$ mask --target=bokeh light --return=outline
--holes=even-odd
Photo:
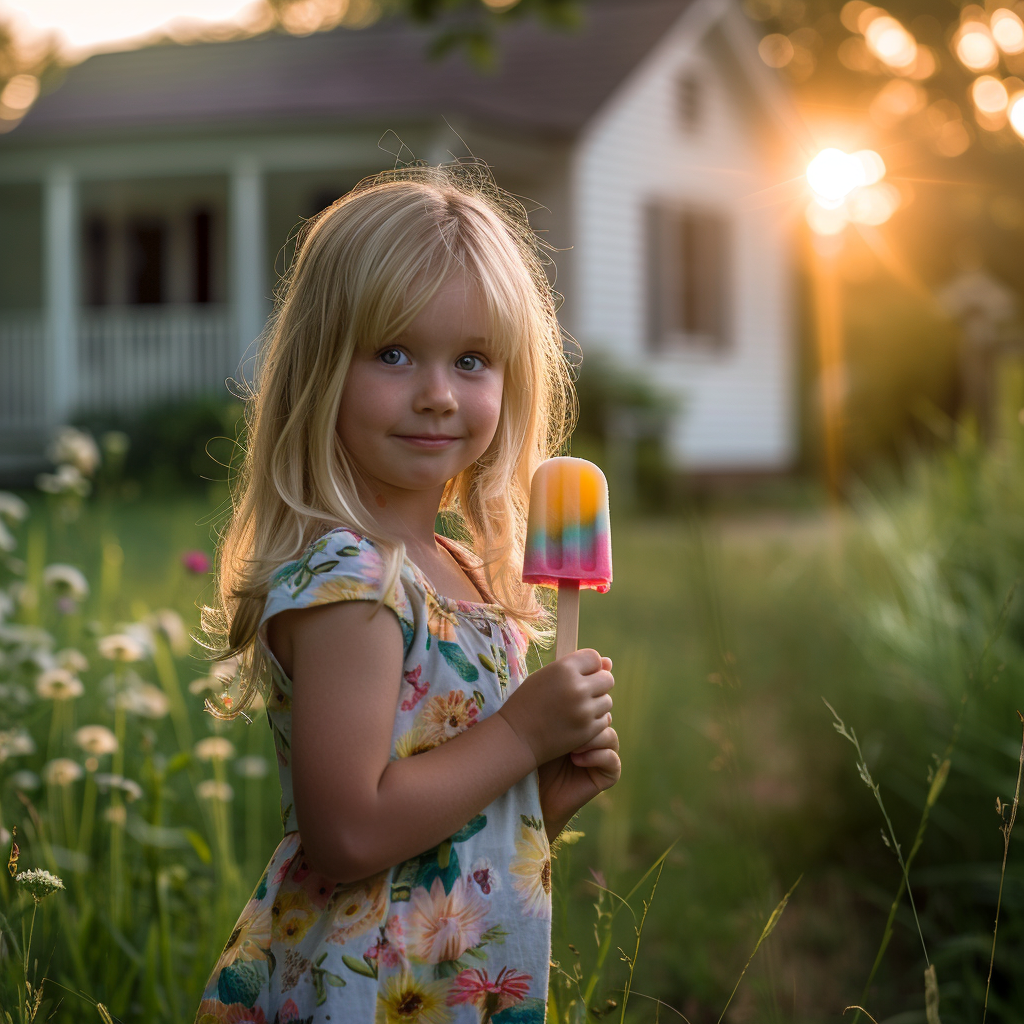
[[[894,18],[886,14],[880,14],[869,21],[864,32],[865,40],[871,52],[880,60],[892,68],[902,69],[911,67],[915,62],[917,55],[917,45],[913,36]]]
[[[17,74],[12,77],[0,93],[0,104],[8,110],[20,113],[28,109],[39,95],[39,79],[29,74]]]
[[[958,59],[971,71],[983,71],[991,69],[998,64],[999,54],[995,41],[984,23],[976,21],[967,21],[956,35],[955,50]]]
[[[927,94],[921,86],[905,79],[896,78],[886,83],[875,96],[869,106],[869,113],[873,121],[883,127],[891,127],[906,117],[923,109],[927,102]]]
[[[886,172],[884,160],[876,151],[864,149],[854,153],[852,157],[860,163],[863,175],[862,184],[867,185],[872,185],[882,179]]]
[[[877,226],[887,222],[900,206],[901,198],[899,190],[891,183],[878,183],[857,190],[847,199],[848,216],[851,221],[871,226]]]
[[[837,148],[830,147],[819,152],[809,164],[806,171],[806,177],[811,188],[820,203],[825,206],[837,206],[855,189],[867,183],[866,158],[862,159],[859,155],[851,155]],[[884,175],[884,162],[881,170]],[[878,165],[872,164],[873,170]]]
[[[971,97],[978,110],[989,115],[1000,113],[1006,109],[1008,101],[1006,89],[1001,80],[991,75],[985,75],[976,79],[971,88]]]
[[[1010,125],[1018,136],[1024,139],[1024,91],[1012,97],[1009,102],[1008,111],[1008,117]]]
[[[806,218],[809,226],[815,234],[827,236],[840,234],[849,222],[849,216],[844,203],[837,206],[824,206],[817,200],[813,200],[806,209]]]
[[[783,68],[792,61],[795,52],[793,44],[787,36],[779,33],[772,33],[762,38],[758,46],[758,52],[765,64],[774,68]]]
[[[1024,23],[1018,15],[1012,11],[1002,7],[993,13],[990,20],[990,26],[993,39],[1002,51],[1012,55],[1024,52]]]

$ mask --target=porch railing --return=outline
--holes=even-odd
[[[42,315],[38,313],[7,313],[0,316],[0,433],[31,433],[45,428],[47,415],[46,400],[45,339]]]

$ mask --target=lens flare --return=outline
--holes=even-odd
[[[1003,52],[1012,55],[1024,52],[1024,23],[1018,15],[1012,11],[1002,7],[993,13],[991,19],[991,33],[996,43]]]
[[[907,68],[914,64],[917,56],[917,45],[913,36],[894,18],[885,14],[872,18],[866,28],[864,35],[868,47],[875,56],[889,66],[898,69]]]
[[[816,155],[807,167],[806,174],[809,185],[819,199],[824,200],[826,204],[837,204],[856,188],[864,184],[864,168],[858,159],[836,148],[826,148]]]
[[[976,79],[971,88],[972,99],[978,110],[986,114],[996,114],[1005,110],[1008,102],[1008,98],[1005,86],[1000,79],[990,75],[985,75]]]
[[[976,71],[989,70],[998,64],[999,52],[987,26],[980,22],[965,22],[956,38],[955,48],[957,57],[969,70]]]

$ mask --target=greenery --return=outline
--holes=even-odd
[[[751,515],[615,519],[616,581],[610,594],[583,598],[581,643],[597,645],[617,661],[616,715],[625,766],[621,783],[585,809],[556,853],[552,1009],[558,1024],[577,1024],[592,1012],[640,1022],[676,1011],[693,1023],[725,1019],[806,1022],[840,1018],[845,1007],[860,1003],[876,1018],[924,1012],[927,962],[945,1023],[980,1019],[985,999],[996,1020],[1021,1021],[1024,983],[1018,968],[1024,928],[1024,874],[1009,834],[1020,748],[1019,695],[1024,669],[1024,607],[1015,588],[1024,558],[1024,429],[1007,414],[999,443],[985,451],[967,426],[941,455],[919,459],[904,483],[861,494],[853,511],[792,516],[785,530]],[[226,493],[129,498],[110,483],[86,499],[75,490],[0,500],[5,581],[0,592],[0,675],[4,712],[0,743],[0,825],[20,848],[19,872],[48,871],[67,887],[40,900],[0,872],[3,948],[0,1006],[21,1008],[13,1019],[190,1021],[210,968],[279,837],[271,739],[261,720],[217,723],[202,711],[203,693],[222,687],[187,637],[211,580],[203,571]],[[65,441],[63,452],[89,469],[88,446]],[[1024,384],[1008,376],[1005,406],[1016,409]],[[856,751],[834,733],[826,698]],[[998,943],[991,927],[1001,898]]]

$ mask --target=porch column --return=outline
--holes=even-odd
[[[45,362],[47,404],[46,419],[51,426],[66,422],[73,411],[76,398],[77,364],[77,298],[79,253],[78,224],[78,190],[73,170],[65,165],[53,165],[47,172],[44,185],[44,291],[47,351]]]
[[[264,227],[265,211],[263,175],[256,159],[250,155],[242,155],[234,163],[231,170],[230,191],[229,254],[233,312],[238,335],[239,360],[250,366],[257,349],[254,344],[264,327],[268,311],[265,275],[265,240]],[[240,366],[240,372],[251,381],[251,370]]]

